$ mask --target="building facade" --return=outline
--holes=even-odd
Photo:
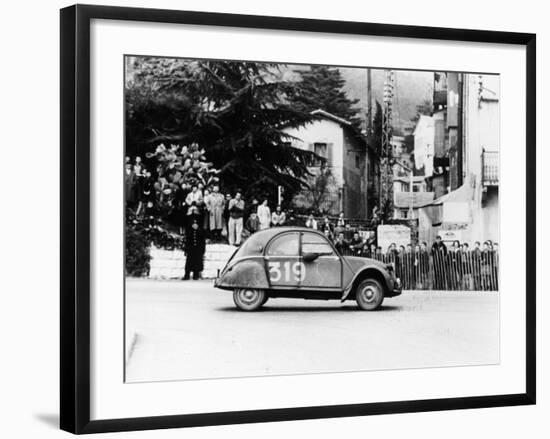
[[[398,175],[394,177],[394,219],[417,219],[419,215],[419,209],[428,205],[434,201],[434,193],[427,191],[427,185],[424,176],[412,176],[412,191],[411,188],[411,180],[410,176]]]
[[[363,135],[356,130],[350,122],[322,110],[317,110],[311,113],[316,116],[315,120],[299,128],[289,128],[284,131],[291,137],[290,144],[295,147],[311,151],[325,159],[309,168],[313,175],[308,182],[313,189],[304,191],[296,196],[293,201],[294,205],[300,208],[310,209],[324,213],[336,215],[342,210],[347,218],[367,219],[369,211],[375,206],[370,206],[369,196],[374,197],[372,193],[375,179],[376,158],[374,152],[369,148]],[[317,184],[320,180],[323,184]]]
[[[434,74],[434,112],[432,116],[434,123],[433,135],[434,151],[432,159],[426,151],[431,133],[426,128],[426,120],[420,119],[417,125],[421,140],[418,145],[415,136],[415,166],[423,165],[428,189],[435,193],[434,201],[418,211],[420,240],[431,242],[439,233],[467,242],[491,240],[495,242],[499,241],[499,209],[498,205],[499,181],[499,75],[464,74],[451,72]]]

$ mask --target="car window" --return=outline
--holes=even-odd
[[[299,233],[287,233],[274,238],[267,250],[267,255],[272,256],[299,256]]]
[[[326,238],[317,234],[304,232],[302,235],[302,254],[310,253],[314,253],[326,255],[333,255],[334,253],[332,246],[327,242]]]
[[[263,242],[266,238],[260,234],[253,234],[240,246],[236,252],[234,257],[237,258],[243,256],[250,255],[261,254],[264,249]]]

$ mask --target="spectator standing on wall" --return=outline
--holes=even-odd
[[[245,213],[245,217],[248,219],[251,215],[253,213],[257,213],[259,205],[259,203],[257,199],[255,197],[249,205],[248,205]]]
[[[282,209],[280,205],[278,205],[275,212],[273,212],[271,220],[273,226],[277,227],[278,226],[282,226],[285,224],[286,220],[286,215],[284,211],[282,211]]]
[[[141,191],[139,195],[140,199],[136,215],[138,215],[142,212],[146,215],[151,213],[154,206],[155,196],[154,187],[154,183],[150,172],[145,169],[141,187]]]
[[[135,200],[135,185],[136,179],[135,174],[133,170],[132,164],[130,162],[126,162],[125,167],[124,177],[125,185],[125,199],[127,207],[133,207]]]
[[[320,226],[319,229],[326,235],[328,231],[331,240],[333,237],[334,228],[328,217],[329,216],[324,216],[323,221]]]
[[[347,241],[349,241],[353,238],[354,232],[355,231],[351,228],[351,224],[347,223],[346,224],[343,231],[344,232],[344,236]]]
[[[213,239],[217,240],[221,239],[221,233],[224,226],[223,219],[224,210],[225,204],[224,196],[219,192],[219,186],[215,184],[212,188],[212,192],[209,196],[207,200],[205,200],[205,204],[209,217],[209,224],[211,233]]]
[[[349,243],[345,240],[343,231],[342,233],[341,231],[337,236],[337,238],[334,244],[338,252],[342,255],[348,255],[350,250],[349,245]]]
[[[256,212],[252,211],[246,222],[245,229],[252,234],[260,230],[260,221],[258,216]]]
[[[344,213],[342,210],[342,213],[341,211],[337,220],[336,227],[340,228],[344,228],[346,224],[345,217],[344,218]]]
[[[344,212],[340,212],[338,219],[337,219],[334,231],[334,234],[337,236],[339,233],[344,231],[346,226],[346,222],[344,216]]]
[[[371,231],[366,241],[366,244],[369,248],[374,245],[376,248],[376,233]]]
[[[224,227],[226,234],[227,237],[228,235],[228,224],[230,216],[229,211],[229,204],[232,198],[231,194],[227,193],[225,197],[224,208],[223,216],[224,222]]]
[[[210,197],[211,195],[210,190],[205,188],[203,192],[203,228],[207,237],[210,237],[210,216],[208,210],[208,206],[207,206],[210,201]]]
[[[317,222],[313,216],[313,215],[310,214],[307,220],[306,219],[305,227],[317,230],[318,227]]]
[[[145,169],[143,165],[142,160],[140,156],[136,156],[133,169],[135,174],[138,176],[143,176],[145,171]]]
[[[354,256],[362,256],[365,244],[363,240],[358,232],[354,232],[352,239],[349,242],[349,246],[351,251]]]
[[[262,203],[262,204],[258,206],[257,211],[258,216],[260,224],[260,229],[266,229],[270,227],[271,223],[271,213],[270,209],[268,205],[268,201],[266,198]]]
[[[191,206],[193,202],[194,202],[196,206],[200,207],[203,203],[203,196],[197,185],[193,185],[192,188],[191,192],[188,193],[186,197],[185,202],[187,206]]]
[[[228,233],[229,244],[239,246],[241,242],[242,237],[243,223],[243,217],[245,208],[245,204],[241,197],[241,193],[237,191],[234,198],[230,200],[228,210],[229,210]]]
[[[175,220],[176,225],[178,226],[180,235],[184,235],[185,229],[186,228],[187,214],[189,207],[186,203],[186,198],[189,191],[188,185],[186,183],[182,183],[179,187],[176,188],[173,199],[174,209],[173,213]]]

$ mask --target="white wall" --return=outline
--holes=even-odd
[[[309,144],[318,143],[332,143],[332,168],[333,174],[339,187],[343,185],[343,148],[344,136],[342,127],[337,123],[333,121],[325,119],[319,119],[298,128],[291,128],[284,130],[289,134],[301,140],[296,141],[292,141],[292,145],[305,150],[309,150]]]
[[[479,101],[478,96],[479,83],[480,79],[479,75],[465,75],[465,85],[466,97],[464,105],[465,109],[464,127],[465,131],[465,164],[464,169],[466,174],[473,178],[474,190],[474,199],[471,204],[472,219],[468,232],[469,241],[478,241],[482,242],[489,239],[497,242],[500,240],[498,194],[500,187],[490,188],[487,196],[483,193],[482,174],[482,161],[481,156],[484,148],[488,151],[499,151],[500,141],[500,126],[499,101]],[[500,78],[492,75],[482,75],[481,80],[484,87],[495,92],[495,97],[500,98]],[[485,92],[488,96],[494,96],[490,93]]]
[[[6,2],[0,17],[4,68],[0,70],[0,79],[3,86],[1,114],[3,123],[3,170],[1,174],[3,192],[2,241],[0,286],[3,314],[0,324],[2,343],[1,375],[3,379],[0,400],[2,412],[2,436],[10,438],[66,438],[70,436],[56,429],[58,406],[58,294],[59,252],[58,78],[58,8],[69,5],[70,1],[45,1]],[[544,273],[550,262],[548,254],[542,249],[550,247],[548,228],[544,226],[550,214],[550,175],[542,168],[548,160],[548,136],[545,129],[550,114],[545,103],[550,100],[549,74],[550,33],[545,2],[525,0],[520,4],[500,2],[495,10],[495,3],[465,0],[450,13],[438,0],[413,2],[406,0],[394,0],[390,8],[387,2],[360,2],[349,0],[314,3],[280,0],[276,2],[259,2],[252,0],[185,0],[87,0],[86,3],[287,16],[300,16],[312,18],[514,31],[537,32],[538,60],[538,145],[538,328],[538,406],[514,407],[331,419],[102,435],[101,438],[188,438],[192,439],[313,437],[318,438],[363,438],[367,436],[387,438],[458,439],[485,437],[506,438],[546,438],[548,434],[548,414],[550,410],[550,380],[546,372],[550,365],[550,328],[548,321],[550,302],[546,296],[550,285]],[[32,139],[24,135],[33,132]]]
[[[478,175],[481,171],[481,156],[483,147],[489,151],[499,151],[499,103],[490,101],[482,101],[480,106],[478,99],[478,89],[479,79],[478,75],[465,75],[465,88],[467,97],[464,103],[465,115],[464,126],[466,135],[464,139],[465,145],[465,162],[464,171]],[[500,96],[500,85],[498,76],[484,75],[482,78],[484,86],[497,92],[497,96]]]

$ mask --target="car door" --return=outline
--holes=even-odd
[[[311,232],[301,232],[301,253],[302,269],[300,286],[305,289],[340,289],[342,280],[342,262],[340,257],[335,251],[333,247],[324,236]]]
[[[286,232],[278,235],[270,241],[265,253],[265,257],[266,270],[271,287],[277,287],[289,289],[298,289],[300,282],[302,273],[299,247],[300,243],[300,232]]]

